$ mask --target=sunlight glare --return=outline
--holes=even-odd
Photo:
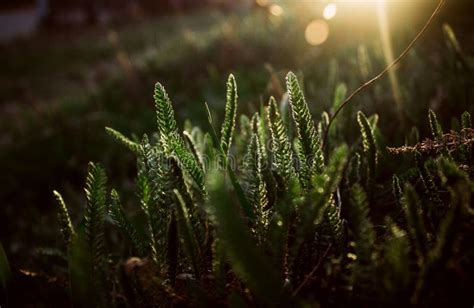
[[[351,7],[357,10],[371,8],[369,7],[374,7],[382,3],[386,3],[386,0],[333,0],[332,2],[336,5],[340,5],[340,8],[345,7]],[[326,6],[327,7],[332,4],[331,3]]]
[[[280,5],[274,4],[272,5],[271,5],[269,9],[271,14],[275,16],[281,16],[283,13],[283,9]]]
[[[336,2],[345,3],[355,3],[353,4],[362,3],[372,3],[376,4],[378,3],[385,2],[385,0],[339,0]]]
[[[323,16],[326,20],[330,20],[330,19],[334,18],[337,12],[337,7],[335,3],[328,3],[330,4],[326,5],[323,11]]]
[[[379,28],[381,39],[382,49],[387,65],[393,62],[395,58],[394,56],[390,33],[389,21],[388,21],[385,2],[381,0],[378,0],[377,4],[377,13],[379,24]],[[401,108],[402,104],[402,96],[400,87],[397,75],[396,70],[390,70],[388,73],[391,86],[395,103],[396,103],[398,108]]]
[[[256,0],[257,5],[262,6],[260,7],[264,7],[268,5],[269,4],[269,0]]]
[[[323,20],[314,20],[306,27],[305,34],[306,41],[311,45],[316,46],[321,44],[325,42],[327,39],[329,35],[329,27],[327,23]]]

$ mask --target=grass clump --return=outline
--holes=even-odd
[[[108,306],[230,305],[234,303],[251,306],[347,305],[352,302],[362,306],[372,305],[468,303],[465,285],[473,282],[470,276],[459,282],[455,274],[473,267],[472,261],[459,257],[474,252],[470,244],[472,225],[472,142],[449,145],[438,151],[413,154],[403,149],[392,149],[387,153],[379,148],[376,116],[367,118],[361,111],[357,113],[361,141],[350,145],[339,143],[324,156],[319,134],[296,76],[290,72],[286,78],[292,120],[286,124],[274,97],[250,119],[241,118],[241,127],[237,127],[237,83],[232,75],[228,78],[225,116],[219,137],[209,112],[210,135],[188,124],[184,132],[180,133],[170,98],[161,84],[155,86],[155,95],[158,132],[135,141],[108,127],[108,133],[137,156],[137,198],[125,201],[134,211],[128,213],[122,205],[117,191],[112,189],[108,198],[105,171],[99,165],[91,163],[86,183],[87,204],[82,224],[74,229],[61,196],[56,192],[61,226],[68,252],[71,295],[74,303]],[[416,156],[414,167],[396,175],[386,176],[387,171],[377,172],[386,155],[400,154]],[[444,136],[434,112],[430,110],[429,120],[433,129],[433,143],[440,142]],[[470,124],[470,118],[466,112],[462,117],[464,138]],[[109,221],[121,231],[123,240],[118,240],[113,228],[109,228]]]

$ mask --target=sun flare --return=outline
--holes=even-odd
[[[328,3],[330,4],[326,5],[323,11],[323,16],[326,20],[330,20],[330,19],[334,18],[337,12],[337,5],[334,3]]]
[[[282,7],[281,6],[276,4],[272,4],[269,9],[271,14],[275,16],[280,16],[282,15],[284,11]]]
[[[323,20],[318,19],[313,21],[307,25],[305,32],[305,37],[307,42],[311,45],[316,46],[321,44],[325,42],[327,39],[329,35],[329,27],[327,23]]]

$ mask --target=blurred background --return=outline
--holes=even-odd
[[[218,124],[223,115],[225,100],[225,84],[228,74],[233,72],[238,82],[240,111],[247,114],[258,109],[272,95],[285,102],[284,76],[291,69],[300,77],[315,119],[319,121],[321,112],[334,110],[338,101],[381,70],[406,47],[431,15],[438,1],[432,0],[390,1],[240,0],[9,0],[0,2],[0,60],[0,239],[14,267],[35,267],[35,257],[39,247],[55,247],[60,238],[56,221],[56,208],[51,190],[62,191],[76,222],[85,204],[82,189],[88,161],[100,162],[105,165],[112,186],[133,195],[133,179],[135,164],[132,155],[105,135],[104,126],[110,126],[130,136],[137,136],[156,130],[152,94],[155,81],[163,83],[172,98],[181,126],[186,119],[208,131],[204,102],[208,102]],[[474,4],[472,0],[448,1],[427,32],[396,70],[355,99],[350,108],[364,110],[367,114],[378,113],[382,144],[396,146],[403,145],[415,125],[422,137],[428,137],[427,109],[435,109],[446,128],[465,110],[473,110]],[[348,144],[357,138],[356,121],[347,111],[339,128]],[[394,160],[385,166],[395,169],[399,167]]]

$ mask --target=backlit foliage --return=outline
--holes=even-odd
[[[286,79],[292,118],[287,124],[274,97],[252,117],[240,116],[240,129],[236,129],[237,107],[237,83],[232,75],[228,78],[225,117],[218,137],[209,111],[210,135],[187,122],[184,133],[180,133],[170,98],[161,84],[156,83],[155,94],[158,135],[143,135],[141,142],[134,141],[109,127],[106,132],[136,154],[136,198],[120,200],[118,191],[111,189],[109,201],[106,172],[99,164],[90,164],[86,184],[86,204],[83,221],[75,231],[61,195],[55,191],[59,206],[59,221],[69,255],[70,286],[73,302],[81,305],[104,306],[114,305],[143,306],[195,305],[210,306],[239,302],[252,306],[300,306],[317,304],[343,306],[353,303],[361,306],[394,304],[432,305],[436,301],[443,277],[454,265],[461,266],[456,258],[466,250],[472,253],[463,230],[472,228],[473,157],[470,114],[462,114],[462,130],[457,134],[465,141],[454,144],[441,143],[446,138],[434,112],[430,110],[428,118],[432,129],[432,140],[421,145],[390,149],[388,154],[380,149],[375,136],[378,116],[367,117],[360,111],[353,120],[360,127],[360,141],[351,146],[342,143],[329,150],[325,161],[317,127],[323,131],[329,115],[323,115],[323,123],[316,126],[296,75],[289,73]],[[416,164],[406,174],[392,175],[387,183],[381,181],[377,167],[382,157],[402,153],[410,156]],[[122,232],[122,250],[108,245],[109,221]],[[380,210],[378,196],[389,201],[391,208]],[[436,146],[438,151],[418,151],[422,146]],[[339,87],[338,102],[345,94],[344,87]]]

